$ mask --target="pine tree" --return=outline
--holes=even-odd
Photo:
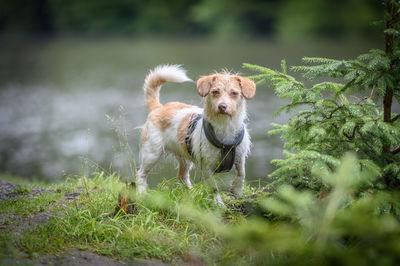
[[[309,87],[288,74],[286,62],[282,60],[281,71],[277,71],[257,65],[243,64],[247,68],[260,73],[251,77],[259,84],[268,83],[280,98],[292,100],[287,104],[283,105],[276,113],[284,111],[301,110],[290,119],[287,124],[272,124],[275,128],[268,133],[273,134],[280,134],[285,141],[284,152],[286,159],[272,161],[279,168],[269,175],[277,180],[273,184],[290,182],[296,186],[317,189],[321,189],[325,187],[318,177],[313,174],[313,169],[324,162],[332,172],[340,165],[340,159],[347,151],[353,151],[360,159],[361,167],[382,177],[373,182],[366,182],[366,186],[374,186],[381,189],[400,189],[400,115],[392,112],[392,105],[393,99],[400,103],[400,2],[395,0],[388,0],[385,4],[384,24],[385,50],[374,49],[351,60],[338,60],[325,58],[309,57],[302,58],[306,65],[290,67],[292,71],[298,71],[303,73],[303,77],[311,80],[323,77],[338,79],[338,82],[322,82]],[[367,96],[361,97],[354,96],[355,91]]]

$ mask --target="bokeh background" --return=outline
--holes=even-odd
[[[143,80],[150,69],[159,64],[183,64],[192,80],[223,68],[247,74],[252,74],[241,67],[243,62],[262,65],[278,69],[282,58],[290,65],[300,64],[302,56],[316,56],[348,59],[374,48],[383,47],[380,26],[372,23],[382,18],[381,1],[369,0],[198,0],[194,1],[172,0],[0,0],[0,172],[27,177],[54,181],[68,175],[76,175],[100,169],[119,172],[127,177],[129,170],[129,162],[133,160],[125,148],[129,145],[137,162],[138,150],[139,126],[144,123],[147,114],[142,89]],[[257,95],[249,104],[249,124],[253,141],[252,153],[247,162],[247,174],[249,182],[263,182],[272,169],[270,160],[281,157],[282,143],[279,137],[267,135],[271,122],[284,123],[291,115],[286,113],[274,118],[273,113],[282,103],[265,84],[257,88]],[[197,95],[194,83],[165,84],[161,93],[161,102],[179,101],[200,105],[202,99]],[[149,182],[154,185],[161,179],[175,176],[173,159],[158,165]]]

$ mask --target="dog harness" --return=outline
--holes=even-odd
[[[209,121],[203,118],[203,129],[206,137],[209,142],[215,147],[221,150],[221,159],[220,163],[215,171],[217,173],[229,171],[232,169],[235,159],[236,147],[242,142],[245,132],[244,126],[240,131],[233,141],[229,143],[225,143],[219,140],[215,133],[214,129]],[[202,118],[202,114],[196,114],[191,117],[189,125],[187,134],[185,138],[185,143],[188,151],[190,155],[194,158],[193,150],[191,143],[191,136],[196,127],[198,121]]]
[[[190,118],[190,120],[186,137],[185,138],[185,142],[187,149],[188,153],[190,154],[192,158],[194,158],[194,154],[192,149],[191,140],[191,136],[195,129],[198,121],[202,118],[202,115],[200,114],[193,114]]]

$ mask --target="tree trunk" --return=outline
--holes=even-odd
[[[393,90],[387,85],[385,94],[383,99],[384,115],[384,122],[391,123],[391,110],[393,98]],[[394,22],[397,16],[398,16],[396,7],[392,2],[392,0],[387,0],[386,9],[387,13],[392,16],[385,21],[385,28],[390,29],[394,27]],[[392,57],[393,53],[395,36],[394,34],[385,34],[385,48],[386,56]],[[383,152],[390,152],[390,144],[388,144],[383,147]],[[392,72],[392,64],[390,70]]]

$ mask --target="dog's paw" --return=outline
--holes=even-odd
[[[231,194],[236,198],[241,198],[242,194],[242,187],[240,187],[232,186],[230,189]]]
[[[146,188],[147,186],[139,184],[137,186],[137,191],[139,194],[146,193]]]
[[[219,193],[218,193],[214,195],[214,203],[219,207],[226,208],[226,206]]]

